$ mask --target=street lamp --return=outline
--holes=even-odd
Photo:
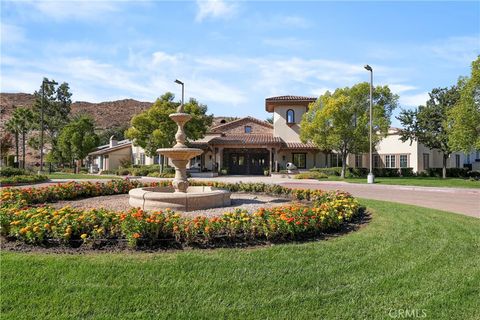
[[[57,82],[53,81],[49,81],[45,79],[43,79],[42,84],[42,93],[41,114],[41,120],[40,125],[41,125],[40,146],[40,168],[38,172],[38,174],[42,174],[43,170],[43,166],[44,148],[44,114],[45,94],[45,84],[49,84],[54,85],[58,84]]]
[[[373,184],[374,182],[374,176],[372,168],[373,166],[372,145],[372,119],[373,97],[373,71],[372,67],[367,64],[363,67],[368,71],[370,71],[370,98],[369,119],[369,169],[369,173],[367,177],[367,183],[369,184]]]
[[[181,85],[182,87],[182,96],[181,105],[178,107],[177,112],[179,113],[183,113],[184,109],[183,111],[184,103],[184,83],[181,81],[177,79],[174,82]]]

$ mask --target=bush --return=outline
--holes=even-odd
[[[362,211],[357,201],[349,193],[337,192],[325,192],[318,190],[294,190],[275,185],[269,185],[258,183],[238,184],[207,183],[221,185],[228,189],[247,190],[289,195],[292,199],[312,201],[307,204],[297,204],[258,210],[251,215],[240,209],[226,213],[221,216],[208,218],[203,216],[191,217],[182,215],[169,210],[153,212],[146,212],[136,208],[125,212],[116,212],[103,209],[83,210],[66,207],[58,210],[47,206],[25,206],[39,200],[43,202],[62,198],[89,197],[105,194],[127,193],[129,189],[143,185],[126,180],[109,182],[105,184],[81,183],[72,183],[36,189],[10,189],[2,195],[2,199],[10,199],[0,207],[0,222],[2,234],[11,238],[33,244],[60,243],[67,245],[88,243],[93,244],[105,241],[117,241],[126,240],[132,247],[156,244],[160,241],[169,244],[200,244],[230,241],[235,242],[250,242],[254,240],[269,240],[273,241],[308,237],[339,228],[345,222],[350,221]],[[148,185],[166,185],[166,182]],[[206,183],[196,182],[197,185]]]
[[[467,168],[447,168],[446,173],[448,178],[449,177],[455,177],[464,178],[468,176],[469,169]],[[427,175],[431,177],[442,177],[442,168],[428,168],[426,171]]]
[[[7,167],[2,167],[0,170],[0,177],[10,177],[12,176],[25,175],[29,173],[25,170],[19,168]]]
[[[165,173],[155,172],[153,173],[149,173],[148,176],[151,177],[168,178],[174,178],[175,174],[173,173]],[[187,174],[187,178],[189,176],[188,172]]]
[[[2,177],[0,179],[0,183],[2,186],[9,185],[13,185],[27,183],[36,183],[45,181],[49,180],[47,176],[41,175],[14,175],[16,176]]]
[[[303,172],[294,176],[295,179],[326,179],[329,177],[325,174],[320,172],[314,171],[310,172]]]
[[[312,168],[308,171],[317,172],[319,172],[324,174],[328,176],[341,176],[341,172],[342,168],[340,167],[331,167],[329,168]],[[348,170],[347,171],[348,173]]]
[[[114,175],[116,174],[116,170],[102,170],[101,173],[103,175]]]

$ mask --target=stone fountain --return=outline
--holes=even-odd
[[[165,156],[170,159],[175,169],[175,177],[173,181],[173,188],[169,187],[150,187],[133,189],[129,191],[129,204],[133,207],[139,207],[145,210],[153,210],[169,208],[179,211],[188,211],[227,206],[231,205],[230,192],[226,190],[205,186],[194,186],[190,187],[187,177],[186,167],[190,159],[199,155],[204,151],[196,148],[190,148],[185,145],[186,137],[184,126],[191,118],[190,114],[184,113],[183,106],[183,97],[182,104],[178,107],[177,112],[168,116],[177,124],[178,129],[175,135],[176,143],[172,148],[164,148],[156,150],[158,153]]]

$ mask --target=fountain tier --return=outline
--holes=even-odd
[[[218,207],[227,206],[231,204],[230,197],[231,193],[225,190],[209,187],[189,187],[186,170],[187,165],[189,160],[203,153],[202,149],[193,148],[189,148],[185,145],[186,137],[184,130],[184,126],[191,118],[190,114],[183,113],[183,106],[181,106],[177,113],[170,114],[170,118],[177,124],[178,129],[175,135],[176,143],[172,148],[164,148],[156,150],[158,153],[165,156],[170,159],[175,169],[175,177],[172,183],[173,188],[138,188],[130,190],[129,195],[129,204],[134,207],[140,207],[145,210],[153,210],[165,208],[169,208],[182,211],[188,211]]]

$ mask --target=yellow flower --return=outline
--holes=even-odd
[[[84,233],[83,235],[82,233],[81,237],[80,235],[81,239],[85,240],[88,236],[88,235]]]
[[[41,229],[37,226],[33,228],[34,233],[35,232],[37,232]]]

